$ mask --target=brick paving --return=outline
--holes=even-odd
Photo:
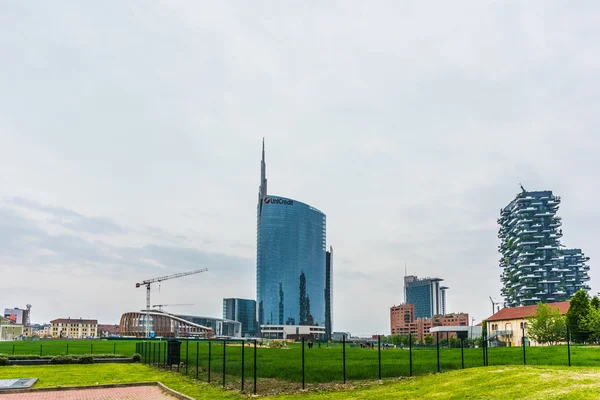
[[[159,387],[153,386],[139,386],[135,387],[106,388],[59,391],[51,391],[5,394],[0,393],[0,400],[173,400],[175,398],[163,392]]]

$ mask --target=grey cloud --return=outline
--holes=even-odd
[[[109,218],[93,217],[87,217],[74,211],[59,207],[41,204],[33,201],[18,197],[5,199],[6,203],[28,209],[42,212],[51,215],[56,218],[57,222],[66,227],[75,231],[101,235],[125,233],[128,231],[125,228],[117,224]]]

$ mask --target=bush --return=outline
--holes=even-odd
[[[75,364],[79,362],[78,358],[74,356],[66,355],[58,355],[60,356],[56,356],[51,359],[50,364]]]
[[[110,359],[115,358],[127,358],[125,355],[121,354],[115,354],[109,353],[111,354],[93,354],[93,358],[95,359],[104,358]]]
[[[0,356],[0,366],[4,366],[8,365],[8,358],[5,356]]]
[[[94,361],[94,356],[90,355],[83,355],[78,357],[78,363],[83,364],[92,364]]]
[[[32,360],[47,359],[51,359],[54,357],[49,355],[48,356],[30,355],[10,355],[6,357],[10,360]]]
[[[141,355],[138,353],[136,353],[132,355],[132,358],[133,362],[141,362]]]

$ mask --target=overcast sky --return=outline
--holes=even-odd
[[[311,204],[327,214],[327,243],[334,247],[334,329],[360,334],[389,333],[389,306],[403,302],[404,263],[411,275],[443,277],[448,289],[448,311],[467,312],[479,320],[491,314],[490,296],[500,299],[500,275],[496,218],[500,210],[521,190],[551,190],[562,197],[563,245],[581,248],[590,258],[593,294],[600,290],[596,276],[600,219],[600,80],[600,6],[599,2],[516,1],[230,2],[120,1],[95,2],[57,1],[4,2],[0,10],[0,308],[31,304],[34,323],[61,317],[91,317],[103,323],[118,323],[122,313],[144,308],[145,292],[134,283],[157,276],[206,267],[209,272],[163,283],[152,290],[152,303],[195,303],[170,311],[221,317],[223,297],[255,298],[256,205],[260,174],[261,138],[266,137],[269,192]]]

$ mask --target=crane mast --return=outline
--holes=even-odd
[[[145,331],[146,337],[149,337],[149,324],[150,302],[150,298],[151,284],[154,283],[186,276],[208,271],[207,267],[202,269],[174,274],[160,277],[148,279],[136,284],[136,289],[142,286],[146,286],[146,310],[145,327]]]

